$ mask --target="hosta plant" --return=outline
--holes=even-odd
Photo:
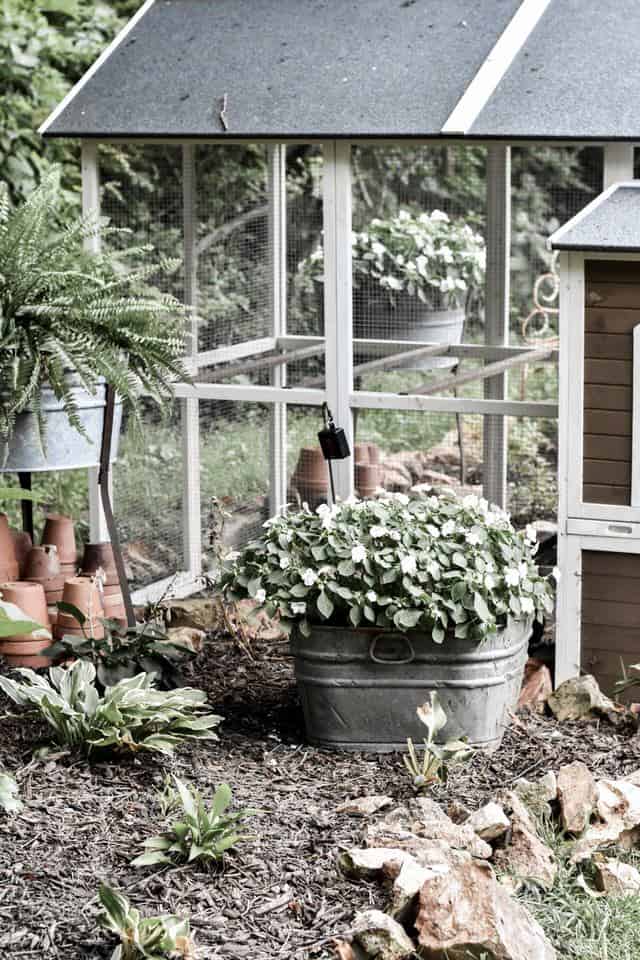
[[[535,563],[535,531],[517,532],[505,512],[474,496],[433,495],[418,489],[413,496],[387,494],[379,499],[343,502],[333,507],[321,505],[315,513],[306,508],[267,521],[262,537],[248,544],[242,552],[228,557],[220,579],[225,595],[234,601],[248,596],[265,608],[269,616],[279,615],[284,628],[294,625],[306,636],[314,623],[353,628],[362,626],[427,632],[439,644],[449,635],[481,643],[513,620],[529,620],[553,609],[550,583],[540,575]]]
[[[132,861],[132,865],[137,867],[161,864],[173,864],[196,861],[210,863],[222,860],[225,853],[250,835],[237,831],[243,821],[256,812],[247,808],[232,812],[228,809],[232,800],[232,794],[228,784],[223,784],[217,788],[210,805],[206,804],[201,795],[178,778],[174,777],[181,813],[180,819],[172,823],[167,831],[144,842],[146,852]]]
[[[65,636],[55,641],[43,653],[54,660],[74,658],[91,661],[96,669],[96,681],[99,688],[103,689],[143,672],[154,675],[158,687],[162,689],[173,689],[182,682],[179,665],[196,656],[193,649],[170,641],[164,628],[154,623],[137,624],[132,627],[123,627],[113,621],[103,619],[104,637],[97,638],[88,632],[83,636]],[[87,618],[76,608],[72,608],[73,615],[83,627]]]
[[[111,954],[111,960],[173,960],[173,958],[193,958],[195,954],[194,942],[191,937],[189,920],[173,915],[165,915],[154,917],[141,917],[140,913],[123,894],[103,883],[99,888],[98,895],[102,910],[99,920],[102,927],[114,933],[120,938],[120,943]]]
[[[393,307],[399,294],[405,293],[433,307],[464,305],[468,295],[482,288],[485,266],[485,246],[483,237],[463,222],[450,219],[447,214],[438,210],[416,215],[402,209],[396,216],[386,220],[374,218],[364,230],[353,234],[352,247],[354,287],[368,291],[376,290]],[[319,247],[299,268],[300,275],[322,280],[323,266],[323,250]]]
[[[0,770],[0,808],[9,814],[20,812],[23,806],[19,796],[19,789],[15,778],[9,774]]]
[[[423,751],[420,756],[411,739],[407,740],[407,755],[402,756],[405,766],[411,777],[413,787],[417,792],[421,792],[438,782],[446,782],[449,764],[469,759],[473,751],[464,739],[451,740],[441,745],[435,743],[436,735],[446,726],[447,716],[440,703],[436,693],[432,691],[430,701],[417,708],[417,715],[427,728],[427,736],[423,741]]]
[[[202,691],[187,687],[169,691],[155,690],[152,677],[144,673],[117,683],[100,694],[95,683],[96,669],[90,662],[79,660],[67,668],[51,667],[48,678],[24,667],[16,671],[22,678],[21,682],[0,675],[0,688],[18,705],[32,705],[51,728],[58,744],[90,754],[110,750],[125,752],[150,751],[171,755],[179,744],[189,739],[218,739],[213,731],[222,718],[206,712],[206,695]]]
[[[153,289],[148,282],[159,271],[173,268],[173,263],[161,262],[135,270],[124,268],[127,260],[150,252],[146,247],[111,253],[89,254],[82,249],[86,238],[102,233],[105,238],[124,232],[102,226],[94,217],[62,222],[58,215],[59,175],[54,169],[20,207],[10,207],[6,185],[0,184],[0,432],[0,441],[10,438],[17,415],[28,408],[38,414],[42,431],[44,422],[40,414],[41,387],[48,384],[63,405],[70,423],[82,432],[69,373],[73,373],[91,393],[104,377],[135,410],[141,389],[160,403],[171,395],[171,380],[186,377],[180,358],[183,352],[184,317],[178,301]]]

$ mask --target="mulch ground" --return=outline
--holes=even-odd
[[[172,761],[157,761],[150,755],[123,763],[89,763],[66,756],[33,761],[33,750],[47,740],[45,728],[4,699],[0,700],[0,760],[17,774],[26,808],[21,816],[8,819],[0,814],[0,956],[89,960],[109,957],[115,943],[96,926],[98,881],[104,880],[124,891],[143,913],[175,912],[189,914],[202,960],[229,958],[263,960],[335,957],[331,940],[347,931],[357,909],[381,903],[378,886],[349,882],[335,869],[338,849],[359,843],[363,822],[334,811],[347,798],[374,793],[404,799],[411,793],[400,756],[332,753],[311,748],[304,742],[303,723],[286,648],[280,643],[256,643],[253,661],[225,639],[212,641],[195,666],[189,681],[206,689],[215,711],[224,716],[219,742],[187,747]],[[476,755],[469,764],[453,770],[446,788],[438,788],[433,796],[444,803],[456,798],[472,809],[521,776],[531,778],[579,758],[601,776],[618,776],[640,767],[640,737],[618,734],[607,725],[562,723],[525,713],[516,718],[494,756]],[[223,868],[209,873],[195,868],[133,870],[128,862],[140,852],[140,841],[164,828],[157,796],[168,770],[193,782],[207,795],[223,780],[231,785],[237,804],[261,808],[253,824],[256,836],[227,858]]]

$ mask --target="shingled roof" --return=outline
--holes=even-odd
[[[553,250],[640,252],[640,179],[628,182],[616,184],[605,191],[550,237],[549,244]]]
[[[515,139],[640,139],[640,4],[635,0],[618,0],[613,4],[595,0],[146,0],[141,10],[40,129],[47,136],[177,138],[290,139],[452,137]]]

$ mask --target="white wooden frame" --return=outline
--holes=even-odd
[[[274,143],[268,149],[269,156],[268,173],[270,284],[270,306],[272,334],[276,345],[279,338],[285,336],[287,331],[287,277],[286,254],[287,249],[286,146]],[[269,512],[272,517],[285,509],[287,501],[287,403],[279,401],[273,404],[270,416],[270,461]],[[279,388],[286,386],[287,369],[285,363],[274,368],[271,375],[272,386]]]

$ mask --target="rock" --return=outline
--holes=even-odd
[[[634,845],[640,833],[640,786],[625,780],[605,780],[596,783],[596,812],[600,822],[591,824],[576,843],[571,856],[571,862],[577,863],[589,858],[599,849],[615,844],[627,849]]]
[[[206,637],[205,631],[192,627],[182,626],[182,627],[167,628],[167,641],[173,644],[184,647],[197,654],[202,651]]]
[[[560,685],[549,697],[547,702],[556,719],[560,721],[603,717],[617,727],[626,726],[637,729],[639,717],[623,705],[615,702],[604,695],[592,674],[569,679]]]
[[[530,657],[525,667],[523,683],[517,705],[518,709],[527,707],[540,714],[544,713],[545,705],[549,696],[553,690],[553,683],[549,668],[541,661]]]
[[[513,792],[508,792],[504,798],[505,809],[510,813],[511,828],[504,847],[494,851],[493,861],[498,868],[523,881],[533,881],[548,890],[553,886],[557,872],[557,865],[552,851],[538,836],[531,816],[519,796]]]
[[[579,761],[560,767],[557,779],[558,796],[560,807],[561,822],[564,831],[576,835],[582,833],[589,824],[597,799],[597,792],[594,778],[586,765]]]
[[[376,879],[384,874],[396,876],[405,860],[412,859],[410,852],[404,849],[388,847],[370,847],[365,849],[357,848],[352,848],[341,853],[338,859],[339,866],[343,873],[350,877],[369,880]]]
[[[383,472],[381,481],[381,485],[387,490],[391,492],[406,492],[410,489],[412,482],[410,478],[406,474],[406,472],[402,472],[396,469],[391,469],[387,466],[383,464]]]
[[[346,801],[336,808],[336,812],[350,814],[348,815],[365,817],[370,816],[383,809],[393,804],[393,799],[387,796],[381,795],[370,795]]]
[[[379,823],[368,827],[366,838],[367,845],[379,847],[387,844],[408,849],[413,852],[420,849],[424,841],[439,841],[454,849],[465,850],[477,857],[488,858],[492,853],[491,846],[479,837],[468,823],[457,824],[452,821],[437,803],[429,798],[421,797],[393,810]]]
[[[222,628],[220,605],[214,598],[190,598],[178,600],[169,600],[163,605],[166,622],[172,627],[188,627],[208,632]]]
[[[449,862],[437,863],[427,866],[419,863],[415,858],[408,856],[402,863],[400,870],[393,883],[393,891],[391,909],[391,915],[400,922],[406,922],[414,916],[417,897],[424,883],[435,875],[446,873],[449,869]]]
[[[495,802],[490,802],[485,805],[473,813],[469,819],[468,824],[480,838],[486,841],[494,840],[504,835],[510,827],[510,822],[505,813],[501,805]]]
[[[521,778],[514,782],[513,790],[529,810],[538,816],[550,816],[551,812],[549,802],[557,799],[557,780],[554,772],[550,771],[537,781],[531,781]]]
[[[426,957],[453,960],[464,960],[471,956],[477,957],[486,956],[492,960],[555,960],[556,954],[539,925],[519,902],[514,899],[497,881],[489,864],[481,861],[471,861],[465,865],[452,866],[447,872],[427,880],[420,891],[419,910],[415,924],[418,934],[418,942]]]
[[[597,889],[609,896],[624,896],[640,893],[640,871],[629,864],[624,863],[614,858],[596,857],[594,858],[595,872],[595,880]]]
[[[447,806],[447,814],[454,823],[461,824],[468,820],[471,815],[471,810],[458,800],[453,799]]]
[[[375,960],[401,960],[415,956],[415,946],[401,925],[391,917],[379,910],[370,909],[361,912],[356,915],[353,927],[353,934],[354,940],[365,952],[366,956]]]

